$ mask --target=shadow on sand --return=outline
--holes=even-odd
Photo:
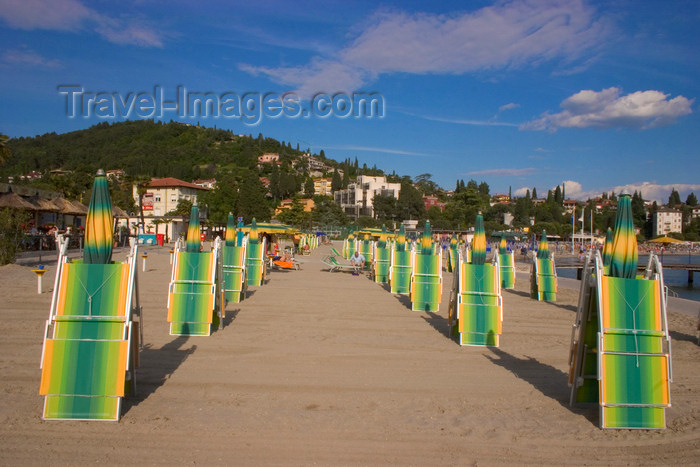
[[[496,347],[488,347],[494,355],[483,355],[493,363],[500,366],[514,374],[518,378],[528,383],[544,395],[558,402],[572,412],[585,417],[593,424],[597,426],[598,407],[581,405],[575,406],[569,406],[570,391],[567,384],[569,375],[551,366],[543,363],[532,357],[518,358]]]
[[[184,347],[190,336],[176,336],[172,341],[155,350],[151,345],[144,346],[139,355],[140,364],[136,371],[136,389],[135,393],[124,399],[124,414],[128,412],[132,406],[136,406],[147,398],[163,385],[174,372],[196,349],[196,344],[186,348]]]
[[[440,334],[444,337],[450,340],[457,345],[459,345],[457,339],[451,336],[450,327],[447,319],[434,312],[426,311],[425,313],[429,316],[424,316],[423,319],[434,329]]]

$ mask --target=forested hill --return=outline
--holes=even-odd
[[[218,169],[255,167],[259,155],[268,152],[280,153],[280,161],[291,161],[301,154],[298,146],[293,149],[289,143],[280,142],[272,138],[238,136],[230,131],[189,125],[176,122],[164,123],[147,120],[112,123],[101,123],[86,129],[63,134],[49,133],[34,137],[13,138],[7,143],[12,155],[1,168],[1,173],[4,177],[21,175],[36,171],[44,173],[58,168],[79,173],[94,173],[98,168],[111,169],[123,169],[127,174],[160,177],[170,176],[185,180],[213,177]],[[334,166],[334,161],[326,161]]]

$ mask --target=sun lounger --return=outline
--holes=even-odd
[[[412,272],[410,282],[410,295],[413,311],[437,311],[441,302],[442,282],[442,250],[438,248],[437,254],[426,254],[414,253],[412,256]]]
[[[582,293],[572,336],[569,380],[572,387],[571,401],[598,401],[600,408],[600,424],[602,428],[619,428],[658,429],[665,428],[665,408],[670,406],[670,384],[672,377],[670,337],[667,326],[662,269],[654,254],[650,259],[652,273],[643,279],[630,279],[605,276],[602,258],[596,250],[594,257],[587,261],[595,266],[589,268],[582,284]],[[589,381],[597,381],[597,392]],[[596,363],[595,368],[590,362],[592,358]]]
[[[329,267],[329,272],[350,272],[355,273],[359,272],[360,268],[348,262],[341,263],[334,256],[328,256],[324,258],[323,257],[322,262]]]
[[[137,363],[140,338],[140,309],[135,279],[136,271],[137,247],[134,243],[126,263],[87,264],[77,261],[70,262],[64,254],[60,254],[49,320],[47,320],[42,351],[40,394],[46,397],[42,418],[65,420],[119,420],[122,397],[135,389],[134,369]]]
[[[244,241],[242,246],[223,245],[222,250],[222,258],[223,288],[226,302],[238,303],[244,298],[246,285],[246,272],[245,263],[247,242]]]
[[[531,275],[531,297],[543,301],[556,301],[557,283],[557,279],[554,259],[539,258],[534,257]]]
[[[224,309],[217,294],[220,287],[219,281],[221,273],[219,269],[220,240],[217,239],[213,250],[209,252],[187,252],[182,250],[178,244],[176,248],[171,279],[169,287],[167,320],[170,324],[170,335],[208,336],[211,332],[211,325],[221,325]]]
[[[483,346],[499,346],[499,338],[502,333],[502,323],[503,319],[499,269],[497,262],[493,264],[475,265],[464,262],[456,269],[454,279],[455,287],[452,295],[448,321],[453,333],[458,335],[460,345]]]
[[[387,283],[389,280],[389,272],[391,264],[391,251],[389,247],[380,247],[375,245],[373,271],[374,280],[378,283]]]
[[[505,254],[498,253],[498,261],[500,268],[501,287],[505,289],[513,289],[515,285],[515,277],[514,254],[512,250],[508,253],[503,253]],[[556,282],[555,285],[556,288]]]
[[[246,250],[246,282],[248,286],[259,286],[263,284],[266,276],[266,259],[265,255],[266,247],[266,239],[261,240],[263,241],[253,243],[248,240]]]
[[[398,294],[406,294],[410,293],[410,285],[412,268],[411,257],[411,251],[407,249],[403,251],[398,251],[394,248],[391,253],[391,262],[389,276],[389,280],[391,288],[391,293]]]

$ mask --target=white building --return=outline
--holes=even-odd
[[[198,196],[207,190],[201,186],[174,178],[168,177],[169,178],[154,179],[147,185],[145,193],[142,200],[144,216],[163,216],[167,213],[176,209],[179,199],[185,199],[193,203],[197,202]],[[138,204],[138,192],[137,185],[133,185],[133,195],[134,199]]]
[[[350,183],[347,189],[336,191],[334,195],[336,203],[340,204],[346,213],[353,217],[367,216],[374,217],[373,200],[375,195],[390,196],[398,199],[401,186],[401,183],[388,183],[385,176],[373,176],[359,175],[355,183]]]
[[[665,208],[661,207],[653,216],[653,235],[656,236],[666,235],[671,232],[675,232],[682,233],[682,215],[681,211],[669,208]]]

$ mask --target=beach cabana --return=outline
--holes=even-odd
[[[387,283],[389,280],[389,273],[391,262],[391,253],[390,242],[388,242],[389,233],[386,231],[386,227],[383,226],[382,231],[374,245],[373,258],[373,276],[376,283]]]
[[[484,262],[486,240],[483,223],[483,218],[480,213],[476,219],[475,233],[472,242],[473,255],[471,263],[461,260],[454,273],[453,286],[448,314],[448,323],[453,334],[458,337],[460,345],[483,346],[499,346],[499,337],[502,333],[503,309],[502,303],[499,255],[495,255],[493,264],[489,264]]]
[[[569,363],[570,403],[583,402],[598,402],[600,409],[600,428],[643,429],[665,429],[665,408],[670,407],[670,384],[672,380],[671,343],[667,322],[665,293],[662,266],[655,254],[651,254],[644,276],[637,277],[637,247],[631,217],[630,195],[622,195],[619,200],[609,274],[605,274],[604,261],[597,250],[587,255],[584,268],[576,319],[573,327]]]
[[[531,297],[541,301],[556,301],[557,283],[557,278],[554,260],[549,251],[546,232],[543,229],[537,253],[533,258],[533,262],[531,270]]]
[[[239,303],[245,296],[246,279],[245,263],[247,239],[242,235],[238,235],[237,228],[233,215],[229,214],[227,221],[224,244],[222,247],[222,263],[223,285],[224,298],[226,302]],[[238,222],[238,228],[243,228],[243,222]]]
[[[68,242],[61,242],[49,319],[46,324],[42,351],[40,393],[44,398],[43,419],[82,420],[119,420],[122,398],[135,389],[135,368],[137,364],[140,338],[140,309],[136,285],[137,244],[133,244],[125,262],[112,262],[112,217],[108,186],[104,171],[97,172],[87,217],[83,260],[70,260],[66,255]]]
[[[414,251],[411,256],[412,271],[410,281],[410,297],[412,304],[412,310],[417,311],[437,311],[441,302],[442,282],[442,249],[433,245],[430,223],[427,221],[425,225],[419,248]]]
[[[217,237],[211,251],[201,251],[200,229],[198,208],[196,204],[192,206],[186,240],[177,242],[175,249],[167,305],[167,319],[170,324],[170,335],[209,336],[213,325],[221,326],[224,312],[224,305],[219,293],[222,288],[220,282],[222,274],[220,268],[221,240]]]

